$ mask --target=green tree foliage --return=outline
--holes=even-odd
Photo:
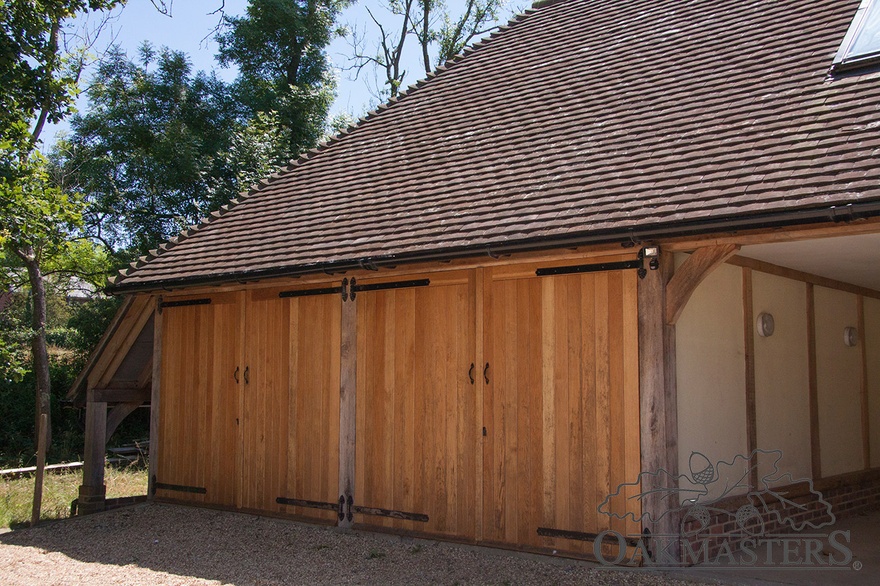
[[[115,0],[48,0],[14,1],[0,0],[0,248],[4,257],[0,292],[7,293],[28,288],[31,301],[31,354],[35,393],[37,434],[41,414],[50,415],[51,380],[46,331],[47,316],[45,262],[59,267],[69,264],[67,259],[62,260],[73,230],[80,221],[81,205],[77,199],[64,192],[50,181],[47,162],[36,150],[44,124],[62,119],[68,112],[75,93],[87,46],[68,47],[64,29],[76,15],[108,8],[119,3]],[[6,338],[2,345],[6,354],[13,354],[15,343]],[[14,282],[23,273],[27,275],[26,286]]]
[[[213,75],[194,73],[185,55],[166,49],[156,50],[144,43],[135,62],[119,49],[112,49],[98,66],[87,92],[89,103],[88,112],[71,118],[71,136],[57,145],[56,154],[67,188],[84,192],[88,201],[86,220],[89,233],[114,251],[130,249],[141,255],[173,234],[226,202],[239,191],[245,173],[240,164],[256,165],[244,148],[233,149],[233,138],[241,129],[242,112],[230,98],[227,86]]]
[[[45,122],[58,122],[69,112],[82,66],[82,53],[65,51],[64,24],[79,13],[107,9],[121,2],[117,0],[0,0],[0,141],[32,139],[32,146],[39,137]],[[32,122],[34,131],[28,133],[28,125]]]
[[[442,0],[419,0],[421,9],[422,28],[423,34],[417,33],[423,52],[425,71],[430,72],[429,52],[426,46],[433,42],[437,44],[437,54],[435,60],[435,66],[441,65],[462,51],[473,39],[490,31],[499,17],[501,9],[506,5],[507,0],[466,0],[464,10],[455,16],[449,11]],[[432,13],[439,13],[438,25],[432,26]]]
[[[251,0],[243,17],[224,17],[224,29],[217,37],[220,48],[218,58],[222,65],[237,65],[240,73],[234,86],[235,98],[249,110],[249,118],[254,119],[261,113],[265,116],[276,116],[280,131],[284,136],[284,150],[275,157],[292,158],[316,144],[323,135],[326,117],[335,94],[335,84],[324,49],[338,32],[334,24],[340,9],[349,4],[349,0]]]

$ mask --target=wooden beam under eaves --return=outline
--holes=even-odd
[[[122,403],[127,403],[136,402],[140,404],[150,400],[151,393],[150,389],[144,388],[139,389],[135,388],[108,388],[106,389],[93,389],[89,390],[87,398],[89,402]]]
[[[665,323],[669,325],[675,325],[689,299],[697,287],[712,271],[738,251],[741,246],[734,244],[722,244],[724,245],[710,246],[700,248],[693,252],[676,271],[667,285],[665,301]]]

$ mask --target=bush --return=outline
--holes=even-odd
[[[47,331],[47,341],[52,345],[67,351],[50,353],[51,408],[52,440],[47,457],[48,462],[63,462],[80,460],[83,450],[84,412],[74,407],[66,400],[66,394],[114,316],[120,300],[114,298],[92,300],[66,308],[71,313],[66,327],[56,327]],[[0,469],[35,465],[35,380],[30,367],[29,358],[16,376],[0,377],[0,453]],[[125,421],[114,438],[116,442],[147,437],[150,419],[139,410]],[[7,332],[13,332],[12,324],[19,328],[27,308],[6,308],[4,319],[11,325]],[[8,345],[21,349],[26,343],[26,339],[4,335]]]

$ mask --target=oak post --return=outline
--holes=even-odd
[[[93,391],[89,391],[87,395],[86,412],[86,424],[83,471],[83,482],[79,489],[78,506],[79,514],[87,514],[102,511],[105,506],[105,496],[104,473],[106,440],[107,402],[95,401]]]
[[[752,490],[757,490],[758,484],[757,437],[756,374],[754,328],[753,287],[752,268],[742,268],[743,296],[744,342],[745,354],[745,391],[747,443],[751,467],[749,477],[750,486]]]
[[[161,386],[162,342],[162,314],[160,310],[161,299],[157,298],[155,302],[154,319],[153,323],[154,327],[151,392],[150,405],[150,420],[148,474],[148,496],[150,500],[154,499],[159,449],[159,421]]]
[[[677,487],[668,485],[678,473],[677,418],[675,360],[675,327],[665,323],[666,288],[675,267],[672,254],[662,252],[658,270],[649,270],[638,283],[640,402],[641,471],[646,473],[642,478],[642,493],[657,489],[656,493],[648,495],[642,502],[643,526],[661,539],[656,548],[677,561],[680,554],[678,518],[674,511],[678,505],[677,499],[670,500],[663,492]],[[663,471],[668,474],[654,474]]]
[[[340,385],[339,490],[340,498],[348,499],[354,496],[356,465],[356,379],[357,363],[357,304],[355,299],[342,300],[341,316]],[[337,522],[340,527],[350,528],[353,523],[350,518],[350,509],[347,504],[344,508],[345,516]]]
[[[870,428],[869,394],[868,363],[866,333],[866,324],[864,302],[864,297],[860,295],[857,299],[858,307],[858,327],[861,365],[860,382],[860,400],[862,441],[863,449],[863,465],[866,470],[870,469],[871,455]]]
[[[816,338],[815,301],[814,287],[813,283],[807,283],[807,335],[809,382],[809,402],[811,449],[811,471],[813,480],[822,478],[821,461],[821,448],[819,430],[819,417]]]

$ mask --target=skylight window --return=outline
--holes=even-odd
[[[862,0],[851,25],[835,58],[831,70],[845,70],[880,63],[880,0]]]

